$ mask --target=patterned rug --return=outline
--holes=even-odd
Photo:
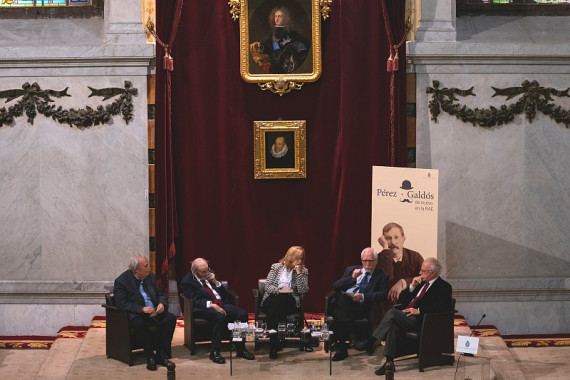
[[[554,335],[509,335],[503,336],[503,340],[504,340],[508,347],[534,347],[557,346],[570,346],[570,334],[558,334]]]
[[[9,348],[7,349],[20,348],[49,349],[55,341],[57,339],[83,339],[89,327],[85,326],[65,326],[59,330],[56,337],[42,336],[4,336],[0,337],[0,348]]]
[[[105,316],[95,316],[91,322],[90,326],[66,326],[60,329],[55,337],[45,336],[0,336],[0,348],[4,348],[8,349],[19,348],[49,349],[56,339],[83,339],[90,328],[106,328],[106,320]],[[502,336],[494,325],[481,325],[476,328],[472,328],[473,336],[480,337],[502,337],[508,347],[535,347],[558,346],[570,346],[570,334],[560,334],[550,335],[546,334],[538,335],[508,335]],[[305,313],[305,318],[309,324],[315,323],[320,324],[324,319],[324,314],[320,313]],[[455,315],[454,320],[454,327],[469,326],[462,315]],[[184,328],[184,321],[182,316],[178,316],[176,328]],[[249,324],[254,324],[254,313],[249,313]]]

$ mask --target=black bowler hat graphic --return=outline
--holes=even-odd
[[[408,190],[414,189],[413,188],[410,181],[408,180],[404,180],[402,183],[401,189]]]

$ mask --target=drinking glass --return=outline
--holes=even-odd
[[[278,324],[278,334],[280,338],[284,338],[286,333],[286,326],[285,322],[281,321]]]
[[[240,324],[241,321],[237,320],[235,321],[234,322],[234,328],[232,332],[233,339],[234,338],[239,338],[241,333]]]
[[[287,335],[291,337],[292,336],[294,336],[295,332],[295,326],[292,322],[286,324]]]
[[[328,341],[330,335],[327,323],[323,323],[322,322],[320,331],[321,333],[321,337],[323,341]]]
[[[265,338],[268,334],[267,329],[267,324],[266,322],[262,322],[261,325],[261,327],[263,331],[263,333],[262,333]]]

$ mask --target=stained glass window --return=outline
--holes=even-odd
[[[570,0],[466,0],[466,4],[562,4],[569,3],[570,5]]]
[[[92,0],[0,0],[0,7],[8,8],[23,7],[50,7],[73,6],[87,6],[92,5]]]
[[[457,12],[457,16],[474,14],[497,15],[537,16],[541,15],[556,16],[566,16],[570,15],[570,0],[456,0]]]

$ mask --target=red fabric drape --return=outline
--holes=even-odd
[[[220,279],[228,280],[231,288],[240,293],[240,306],[253,311],[251,289],[256,287],[258,278],[267,276],[270,265],[284,255],[290,245],[303,245],[306,249],[306,260],[309,271],[310,290],[306,300],[306,311],[324,310],[324,296],[346,265],[358,263],[360,251],[370,243],[371,166],[390,164],[389,89],[390,79],[385,67],[389,51],[380,2],[367,0],[334,0],[330,18],[322,23],[323,74],[319,81],[305,84],[302,90],[279,97],[241,79],[239,71],[239,23],[232,21],[226,1],[195,1],[185,2],[177,38],[173,48],[176,69],[172,74],[172,148],[179,233],[176,258],[179,280],[189,269],[189,262],[196,257],[206,257]],[[278,120],[307,120],[307,178],[286,180],[253,180],[253,122],[257,120]],[[405,70],[401,68],[395,75],[395,110],[394,156],[397,167],[406,165]],[[403,32],[405,1],[387,0],[393,34],[398,41]],[[158,134],[160,121],[157,116],[157,141],[168,136]],[[157,169],[165,164],[158,161],[167,157],[157,155]],[[157,68],[157,88],[162,71]],[[405,63],[405,52],[401,51],[399,58]],[[157,14],[164,12],[157,3]]]
[[[173,69],[173,60],[171,56],[171,48],[175,39],[181,15],[183,0],[167,1],[158,0],[157,7],[161,12],[157,12],[156,41],[157,72],[161,74],[156,76],[156,123],[155,127],[156,133],[155,145],[156,205],[156,255],[155,260],[158,284],[164,291],[168,289],[168,274],[169,264],[174,258],[176,252],[175,239],[177,235],[177,218],[175,188],[175,181],[173,168],[172,143],[171,82],[171,73]]]

